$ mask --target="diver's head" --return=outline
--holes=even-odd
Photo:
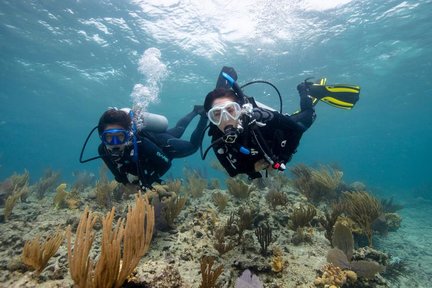
[[[98,128],[99,135],[103,143],[106,147],[109,152],[114,156],[120,156],[124,149],[130,142],[132,135],[131,118],[128,113],[122,110],[114,109],[109,109],[102,115],[99,121]]]
[[[207,113],[210,122],[217,126],[222,132],[225,132],[226,127],[232,127],[236,128],[239,124],[239,118],[241,114],[241,107],[237,99],[236,94],[232,90],[221,88],[217,88],[211,92],[207,95],[204,103],[204,107]]]

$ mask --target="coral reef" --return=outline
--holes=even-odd
[[[71,276],[77,286],[82,287],[121,287],[126,279],[135,268],[142,257],[148,251],[153,233],[154,221],[154,211],[147,198],[143,197],[139,194],[136,198],[135,207],[129,207],[126,222],[122,219],[118,220],[114,230],[112,230],[115,208],[113,207],[103,220],[103,228],[101,244],[101,254],[95,265],[89,257],[90,250],[92,246],[94,238],[93,227],[96,222],[96,216],[86,208],[80,220],[77,230],[73,250],[71,242],[71,230],[70,225],[67,230],[68,254],[68,259]]]
[[[273,254],[271,262],[271,265],[272,271],[278,273],[283,271],[285,262],[284,262],[282,249],[278,246],[274,246],[272,250],[272,254]]]
[[[108,179],[107,172],[108,168],[104,165],[100,167],[99,175],[99,179],[96,183],[94,190],[96,201],[101,207],[109,208],[112,207],[112,201],[114,193],[114,192],[119,185],[115,180],[109,181]]]
[[[230,241],[227,241],[225,236],[226,232],[226,227],[224,226],[217,229],[216,228],[215,235],[215,240],[217,240],[213,243],[213,247],[218,251],[219,255],[222,255],[232,250],[235,246],[234,242]]]
[[[311,205],[300,205],[299,207],[295,208],[290,218],[290,223],[289,227],[293,230],[298,230],[296,229],[304,227],[308,225],[309,225],[310,221],[316,216],[316,208]]]
[[[220,275],[223,271],[223,266],[221,265],[212,270],[214,263],[214,257],[209,256],[206,256],[202,257],[200,262],[201,270],[202,281],[199,287],[202,288],[215,288],[217,283],[217,281]]]
[[[220,212],[223,212],[228,204],[229,197],[225,193],[217,192],[212,194],[212,199],[214,203]]]
[[[281,191],[273,190],[275,189],[270,189],[268,193],[266,195],[266,200],[273,209],[274,209],[278,206],[286,206],[289,202],[289,200],[287,194]]]
[[[70,184],[57,186],[56,195],[47,192],[54,190],[56,186],[49,188],[42,201],[37,200],[37,193],[29,194],[26,202],[17,203],[8,222],[2,223],[0,238],[0,287],[71,287],[75,285],[95,285],[135,287],[176,287],[180,288],[205,287],[268,287],[312,287],[317,275],[321,280],[319,286],[340,284],[334,280],[342,274],[345,278],[344,287],[388,287],[379,274],[366,274],[378,267],[380,272],[388,260],[385,254],[369,248],[352,248],[352,229],[363,234],[363,228],[346,216],[350,216],[343,200],[333,205],[327,201],[320,201],[315,207],[284,177],[272,174],[269,178],[251,183],[244,178],[236,179],[253,191],[247,191],[248,197],[238,198],[221,189],[208,190],[200,198],[179,196],[189,190],[178,180],[172,180],[163,185],[154,185],[155,190],[145,191],[153,206],[157,233],[153,233],[153,240],[142,261],[139,252],[133,255],[122,252],[136,249],[126,248],[150,226],[138,223],[132,228],[126,228],[128,220],[127,213],[135,199],[127,197],[137,192],[137,187],[132,185],[118,185],[112,192],[109,208],[98,204],[95,185],[111,182],[104,176],[99,176],[99,181],[86,186]],[[62,245],[46,264],[38,277],[21,263],[21,253],[27,239],[40,239],[37,235],[53,234],[56,229],[64,230],[68,225],[68,245]],[[63,208],[64,202],[55,200],[57,194],[64,195],[63,199],[78,196],[79,202],[89,207],[83,215],[79,209],[55,209],[54,202]],[[222,204],[216,204],[214,195],[223,195]],[[378,246],[385,238],[377,234],[374,239]],[[294,214],[300,211],[305,214],[296,221]],[[212,257],[213,261],[202,260],[204,256]],[[329,238],[336,249],[330,250]],[[339,225],[344,225],[348,228],[341,232]],[[392,272],[393,277],[405,277]],[[81,224],[80,216],[87,218]],[[166,230],[157,223],[164,223]],[[351,280],[356,274],[358,281]],[[214,282],[209,279],[217,275]],[[340,184],[335,193],[342,188]],[[331,279],[331,273],[337,275]],[[127,283],[123,283],[126,274]],[[127,234],[126,230],[135,232]]]
[[[346,206],[344,206],[349,217],[357,223],[363,231],[363,232],[367,237],[369,246],[372,246],[372,225],[375,220],[382,214],[382,208],[380,203],[377,198],[376,198],[367,192],[362,191],[360,192],[347,192],[343,194],[343,200]]]
[[[273,230],[267,223],[265,224],[260,226],[255,230],[255,234],[261,247],[260,252],[263,256],[267,255],[267,249],[269,246],[273,241],[273,236],[272,232]]]
[[[243,180],[234,178],[228,178],[226,181],[227,187],[230,194],[239,199],[244,199],[248,198],[250,194],[254,189],[253,185],[249,185],[244,182]]]
[[[174,221],[176,218],[180,213],[184,207],[187,200],[187,196],[178,196],[174,194],[172,197],[166,198],[167,199],[162,201],[163,205],[163,215],[169,227],[174,228]]]
[[[199,198],[203,196],[204,189],[207,187],[207,180],[201,176],[201,174],[196,170],[187,170],[186,168],[185,172],[186,180],[186,187],[185,192],[193,198]]]
[[[42,241],[39,236],[31,240],[26,241],[23,250],[22,255],[22,259],[23,263],[29,266],[35,270],[37,275],[41,273],[46,266],[49,260],[57,251],[59,247],[62,243],[64,239],[64,231],[58,231],[46,238],[45,241]]]
[[[353,283],[357,281],[357,274],[350,270],[343,270],[339,267],[332,264],[326,264],[322,269],[322,275],[316,278],[314,282],[316,286],[333,288],[341,287],[348,282]]]
[[[359,260],[359,256],[354,260],[353,255],[354,251],[353,250],[354,245],[353,241],[353,237],[350,229],[346,226],[341,223],[336,223],[335,230],[333,236],[332,244],[334,248],[329,250],[327,257],[327,261],[332,264],[342,269],[349,269],[354,271],[360,277],[368,278],[372,278],[378,273],[384,271],[384,266],[379,264],[379,262],[366,260]]]
[[[72,190],[75,190],[81,193],[87,188],[93,186],[96,177],[93,173],[86,171],[78,171],[73,173],[75,178],[75,181],[72,186]]]
[[[16,192],[15,192],[6,199],[4,210],[4,219],[6,222],[9,218],[18,200],[19,198],[20,200],[20,194]]]
[[[338,201],[331,204],[331,210],[326,210],[324,213],[324,218],[319,218],[320,223],[325,229],[325,236],[330,242],[332,239],[333,233],[333,229],[338,219],[343,213],[345,209],[343,202]]]
[[[47,169],[44,174],[39,180],[33,187],[33,190],[36,195],[38,199],[42,199],[44,197],[46,192],[49,191],[54,188],[57,182],[60,177],[60,173],[54,171],[50,169]]]
[[[338,196],[337,189],[342,180],[343,172],[329,166],[321,165],[319,169],[314,169],[303,164],[300,164],[289,168],[294,176],[292,183],[295,188],[306,196],[312,203],[317,203],[324,200],[326,201],[330,201],[334,199]]]

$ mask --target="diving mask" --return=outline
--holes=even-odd
[[[102,142],[106,145],[122,145],[126,143],[130,140],[131,136],[131,135],[130,131],[123,129],[107,129],[100,135]]]
[[[238,120],[241,114],[241,108],[239,104],[235,102],[230,101],[213,107],[208,111],[207,115],[210,121],[211,122],[216,125],[220,125],[223,121],[229,121],[230,119],[234,120]]]

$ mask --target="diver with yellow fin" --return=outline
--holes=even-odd
[[[353,85],[326,85],[326,78],[322,79],[317,83],[310,82],[308,78],[297,86],[300,98],[300,110],[290,115],[282,113],[282,98],[278,89],[269,82],[261,80],[253,81],[241,86],[237,83],[237,74],[232,67],[223,67],[214,90],[207,94],[204,103],[204,108],[210,121],[208,134],[212,140],[211,145],[203,152],[201,146],[201,156],[203,160],[211,148],[221,164],[231,177],[241,174],[247,174],[250,179],[262,177],[260,171],[272,168],[281,171],[286,170],[286,163],[290,161],[298,146],[303,133],[312,125],[316,117],[314,108],[319,100],[339,108],[351,109],[359,99],[360,87]],[[267,106],[244,94],[242,88],[256,83],[263,83],[272,86],[278,94],[280,102],[280,107],[279,111]]]

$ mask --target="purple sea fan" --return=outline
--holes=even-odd
[[[249,269],[246,269],[242,274],[236,281],[235,288],[263,288],[263,284],[262,283],[256,275],[252,273]]]

